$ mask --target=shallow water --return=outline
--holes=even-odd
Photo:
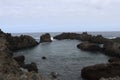
[[[81,70],[83,67],[92,65],[102,63],[106,63],[108,59],[108,57],[100,53],[93,53],[82,51],[79,49],[77,49],[76,45],[80,43],[80,41],[74,40],[62,40],[60,41],[56,40],[51,43],[42,43],[35,47],[31,49],[23,50],[19,51],[15,53],[15,56],[20,55],[25,55],[26,59],[26,61],[24,62],[28,63],[32,62],[36,62],[39,69],[39,72],[45,76],[49,78],[50,78],[50,73],[53,72],[57,72],[59,74],[58,77],[59,80],[84,80],[81,77]],[[46,56],[47,58],[46,60],[42,60],[41,56]]]

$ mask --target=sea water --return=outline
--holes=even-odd
[[[51,78],[51,72],[55,72],[59,75],[58,76],[57,80],[84,80],[81,77],[81,69],[84,67],[97,64],[103,63],[107,63],[109,57],[108,57],[101,53],[97,52],[95,53],[83,51],[77,48],[77,44],[81,43],[81,41],[75,40],[53,40],[53,42],[41,43],[37,46],[33,48],[24,50],[20,50],[20,51],[14,53],[16,57],[17,56],[20,55],[24,55],[26,58],[25,62],[28,63],[35,62],[37,65],[40,73],[44,76],[50,80]],[[120,33],[112,32],[103,32],[105,33],[92,32],[91,34],[95,35],[100,34],[101,34],[105,37],[111,38],[112,37],[119,37],[119,35]],[[22,34],[29,35],[36,39],[37,41],[41,40],[39,39],[42,34],[45,34],[43,33],[21,33],[17,34],[11,34],[15,36],[17,35],[18,36]],[[53,36],[54,36],[61,33],[49,33]],[[44,60],[42,59],[43,55],[44,56],[48,59]]]

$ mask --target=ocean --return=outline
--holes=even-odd
[[[75,40],[53,40],[53,42],[49,43],[50,42],[45,43],[41,43],[37,46],[33,48],[24,50],[20,50],[14,53],[15,56],[22,55],[24,55],[26,57],[25,62],[28,63],[35,62],[37,65],[39,70],[40,71],[38,72],[50,80],[54,80],[51,77],[51,72],[55,72],[58,73],[58,78],[55,80],[84,80],[81,77],[81,69],[84,67],[97,64],[103,63],[107,63],[109,57],[103,54],[98,52],[94,53],[83,51],[77,48],[77,44],[81,43],[81,41]],[[104,36],[104,37],[111,38],[120,37],[120,32],[87,32],[90,34],[94,35],[98,35],[100,34]],[[14,33],[11,35],[16,36],[18,36],[22,34],[27,35],[29,35],[36,39],[38,41],[40,40],[40,36],[45,33]],[[51,33],[50,32],[51,36],[54,36],[61,33]],[[43,55],[44,56],[48,58],[45,60],[42,59]]]

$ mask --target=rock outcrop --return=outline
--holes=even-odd
[[[109,78],[114,78],[118,76],[120,76],[120,58],[116,57],[112,57],[114,58],[111,58],[107,61],[110,63],[99,64],[91,66],[85,67],[83,68],[81,72],[81,76],[85,79],[90,80],[97,80],[101,79],[102,80],[103,79],[104,80],[105,77],[105,80],[110,80],[108,79],[112,80]]]
[[[65,39],[75,39],[79,40],[80,38],[80,34],[74,33],[63,33],[61,34],[60,34],[54,37],[54,39],[62,40]]]
[[[112,41],[118,43],[120,43],[120,37],[117,37],[113,39],[109,39]]]
[[[51,37],[49,33],[45,33],[47,34],[43,34],[40,38],[40,43],[45,42],[52,42]]]
[[[36,42],[33,38],[29,37],[24,36],[26,37],[21,36],[23,37],[18,37],[16,38],[12,36],[10,35],[12,34],[7,34],[3,32],[0,29],[0,80],[45,80],[45,78],[43,78],[40,74],[36,73],[36,70],[34,69],[33,68],[31,72],[25,72],[25,71],[21,69],[21,65],[24,64],[24,58],[25,60],[24,56],[14,57],[13,59],[13,53],[12,51],[25,48],[28,48],[36,45],[37,43]],[[35,42],[35,44],[35,45],[34,45],[30,42],[33,42],[31,41]],[[35,64],[34,67],[37,67]],[[31,65],[33,65],[32,63]],[[17,43],[18,42],[20,43]]]
[[[7,38],[8,43],[9,41],[9,46],[8,47],[12,50],[17,50],[21,49],[30,48],[35,46],[38,45],[38,42],[30,36],[24,35],[20,35],[22,36],[17,37],[19,36],[11,37]]]
[[[87,33],[88,32],[83,32],[82,34],[74,33],[63,33],[55,36],[54,39],[62,40],[65,39],[74,39],[82,41],[88,41],[94,43],[101,44],[105,43],[110,39],[105,38],[101,35],[93,36]]]
[[[104,44],[103,48],[104,46],[104,53],[110,56],[120,57],[120,43],[114,42],[111,42]]]
[[[109,63],[111,64],[107,63],[109,64],[98,64],[93,66],[89,66],[82,69],[81,74],[84,79],[91,80],[99,80],[101,78],[106,78],[120,76],[120,63]]]
[[[102,51],[102,48],[97,44],[88,42],[84,42],[79,44],[78,43],[77,47],[82,50],[87,51],[95,52],[100,51]]]
[[[5,33],[1,31],[0,34],[0,38],[6,40],[7,43],[6,44],[9,49],[13,51],[16,50],[28,48],[33,47],[39,44],[38,43],[38,42],[30,36],[26,35],[17,36],[13,36],[9,33]]]

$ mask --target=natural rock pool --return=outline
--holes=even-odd
[[[55,40],[51,43],[42,43],[37,46],[33,48],[19,51],[14,53],[16,56],[19,55],[24,55],[26,58],[26,63],[35,62],[36,62],[39,69],[39,72],[48,78],[48,80],[51,78],[51,72],[55,72],[58,73],[58,77],[57,80],[84,80],[81,77],[81,69],[84,67],[96,64],[102,63],[106,63],[108,59],[108,57],[100,53],[93,53],[82,51],[79,49],[77,49],[76,45],[80,43],[80,41],[74,40],[65,40],[57,41],[59,40]],[[46,60],[42,59],[43,56],[47,57],[46,58]]]

